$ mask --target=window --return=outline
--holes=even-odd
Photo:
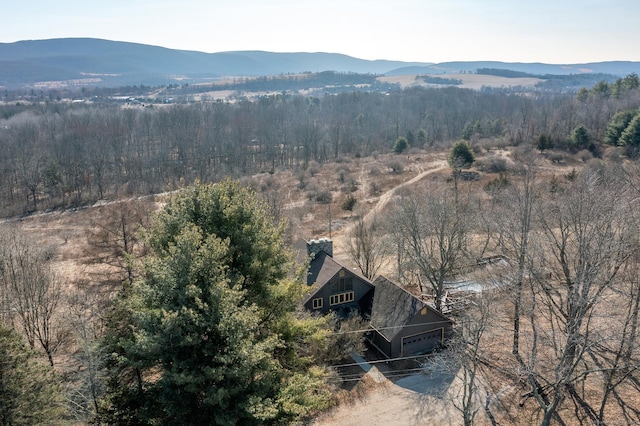
[[[339,274],[339,278],[335,278],[331,283],[331,289],[333,294],[344,292],[353,291],[353,277],[346,275],[342,269]]]
[[[321,309],[323,306],[323,299],[321,298],[316,298],[312,300],[313,308],[314,309]]]
[[[351,302],[355,299],[353,290],[348,292],[332,295],[330,297],[330,305],[334,305]]]

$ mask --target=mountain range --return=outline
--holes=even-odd
[[[273,76],[296,73],[329,71],[383,75],[469,73],[482,68],[505,69],[537,75],[563,75],[585,73],[599,73],[623,76],[633,72],[640,74],[640,62],[621,61],[558,65],[539,63],[512,63],[493,61],[455,62],[438,63],[380,60],[364,60],[337,53],[279,53],[259,51],[236,51],[212,53],[171,49],[149,45],[89,38],[63,38],[44,40],[29,40],[10,43],[0,43],[0,87],[5,89],[96,86],[111,87],[130,85],[153,85],[193,83],[216,80],[225,77]]]

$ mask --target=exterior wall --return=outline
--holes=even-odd
[[[443,340],[449,337],[452,327],[451,322],[445,320],[440,316],[427,308],[424,315],[418,314],[412,318],[412,320],[392,339],[391,346],[391,356],[396,357],[409,356],[429,352],[439,345],[443,343]],[[415,335],[421,338],[426,336],[419,336],[426,333],[438,331],[437,333],[429,334],[428,338],[415,343],[412,343],[410,353],[403,352],[403,343],[408,344]]]
[[[381,352],[389,358],[393,358],[392,352],[391,343],[382,335],[376,330],[373,330],[369,338],[370,343],[380,352]]]
[[[304,307],[312,312],[324,315],[333,310],[342,317],[346,317],[353,311],[360,312],[360,308],[359,301],[371,290],[373,286],[358,276],[343,268],[327,283],[312,296],[305,304]],[[338,278],[351,278],[352,290],[335,290],[333,284]],[[314,299],[321,299],[322,308],[314,307]],[[352,299],[348,293],[353,293]],[[340,277],[341,273],[344,276]],[[332,301],[337,303],[331,303]]]

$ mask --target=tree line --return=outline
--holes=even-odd
[[[344,156],[366,156],[376,152],[390,152],[398,138],[405,137],[412,147],[439,147],[462,137],[474,143],[490,138],[492,144],[516,145],[530,143],[541,137],[556,149],[573,149],[569,137],[576,127],[583,125],[595,147],[604,141],[609,121],[615,113],[636,106],[638,97],[637,75],[617,81],[608,92],[604,83],[576,96],[563,94],[520,94],[507,92],[485,92],[454,88],[434,89],[419,88],[387,93],[354,92],[314,97],[281,94],[233,103],[212,102],[139,108],[128,108],[111,104],[82,105],[47,102],[24,105],[3,104],[0,108],[1,123],[0,130],[0,198],[4,217],[38,210],[82,205],[100,199],[136,194],[149,194],[183,186],[197,180],[214,181],[224,176],[238,177],[249,174],[307,167],[310,161],[322,163]]]

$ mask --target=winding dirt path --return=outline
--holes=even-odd
[[[410,180],[404,182],[388,191],[381,196],[374,208],[366,214],[362,219],[366,221],[370,220],[371,216],[379,213],[384,209],[391,199],[399,190],[412,185],[418,182],[430,174],[440,171],[448,167],[447,160],[441,160],[431,163],[433,167],[428,170],[422,172]],[[345,228],[345,229],[353,226],[352,224]]]
[[[421,172],[413,178],[402,183],[394,187],[383,194],[379,197],[377,203],[362,217],[365,222],[369,221],[378,214],[383,211],[393,197],[402,189],[415,184],[431,174],[441,171],[449,167],[447,161],[443,159],[432,162],[427,165],[428,169]],[[356,223],[350,223],[334,233],[332,237],[334,245],[334,257],[343,259],[346,254],[347,239]]]

